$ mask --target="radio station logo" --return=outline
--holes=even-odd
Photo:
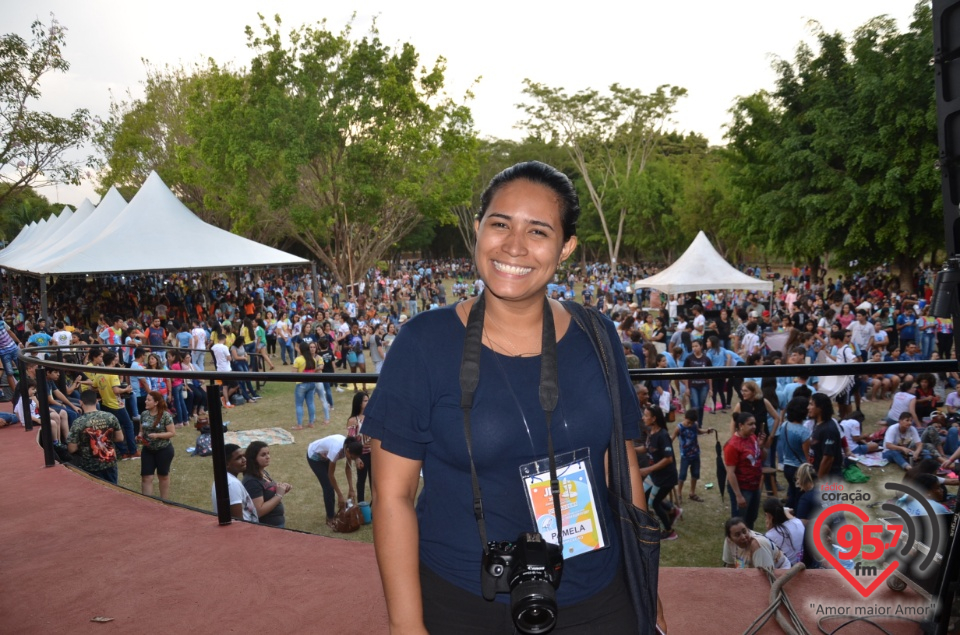
[[[813,545],[826,562],[834,568],[866,599],[893,574],[909,565],[914,573],[921,576],[928,573],[940,549],[943,535],[940,520],[926,497],[911,486],[895,483],[885,483],[885,489],[899,492],[913,499],[910,506],[921,514],[915,516],[899,505],[888,502],[882,504],[881,509],[893,516],[875,521],[863,510],[849,503],[838,503],[825,508],[816,519],[813,530]],[[825,523],[833,532],[830,545],[823,543]],[[926,549],[917,550],[921,536]],[[850,499],[834,495],[833,499]],[[835,543],[839,550],[832,549]]]

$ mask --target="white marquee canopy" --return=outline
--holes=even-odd
[[[636,282],[638,288],[652,288],[668,294],[673,294],[711,290],[729,290],[736,289],[756,291],[771,291],[774,283],[748,276],[729,264],[716,250],[701,230],[688,248],[672,265],[654,275]]]
[[[148,272],[194,269],[222,270],[237,267],[261,267],[288,265],[307,266],[310,261],[234,234],[203,222],[181,203],[154,171],[128,205],[113,187],[95,209],[86,209],[87,202],[74,213],[26,227],[7,249],[0,251],[0,267],[33,275],[55,275]]]

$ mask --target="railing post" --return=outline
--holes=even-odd
[[[221,387],[214,383],[207,386],[208,411],[211,434],[211,446],[214,470],[214,479],[216,494],[216,502],[218,521],[220,525],[231,525],[230,502],[227,478],[224,435],[221,401]]]
[[[55,465],[55,456],[53,446],[53,439],[49,408],[49,402],[45,372],[45,368],[41,365],[37,365],[35,373],[35,378],[37,390],[38,407],[41,424],[41,443],[43,448],[45,467],[51,467]],[[25,412],[25,418],[30,416],[29,407]]]

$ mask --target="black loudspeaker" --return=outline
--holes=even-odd
[[[960,0],[934,0],[932,7],[933,19],[935,84],[936,90],[938,129],[939,163],[943,179],[942,184],[946,245],[948,256],[955,256],[960,245],[960,167]]]
[[[942,175],[942,192],[947,259],[944,269],[938,274],[936,308],[941,315],[950,314],[956,324],[960,324],[960,255],[957,250],[960,246],[960,0],[932,0],[934,47],[933,67],[935,71],[938,129],[939,165]],[[937,614],[935,632],[939,635],[949,632],[952,615],[960,615],[960,594],[957,589],[960,578],[960,532],[957,502],[954,502],[954,514],[947,520],[948,530],[947,550],[942,561],[943,568],[936,594]],[[960,331],[954,331],[955,344],[960,348]]]

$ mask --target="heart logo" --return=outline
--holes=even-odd
[[[848,504],[837,504],[829,507],[820,514],[814,524],[814,544],[817,550],[829,564],[830,563],[865,599],[894,572],[900,564],[898,560],[894,559],[876,577],[869,586],[864,587],[856,577],[847,569],[841,563],[829,548],[822,543],[821,530],[824,523],[832,514],[839,512],[849,512],[865,523],[871,520],[867,514],[855,506]]]

